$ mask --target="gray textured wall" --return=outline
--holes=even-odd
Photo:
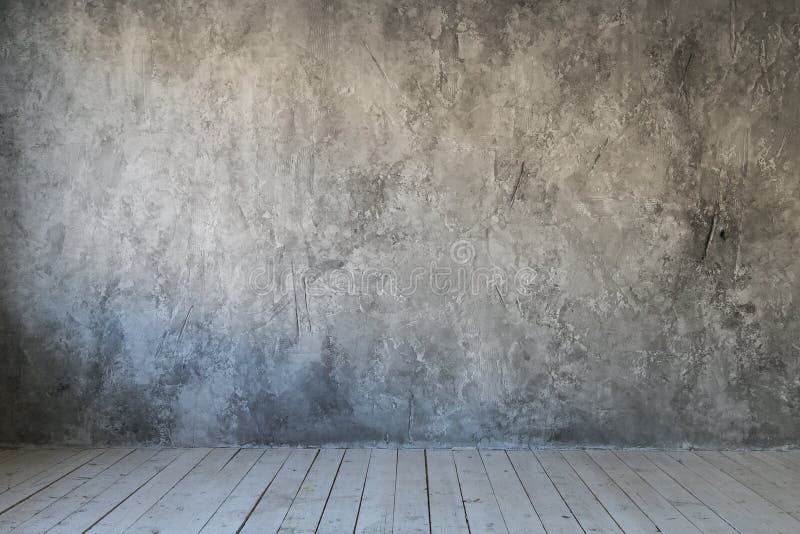
[[[800,443],[799,243],[800,239],[800,8],[795,1],[620,1],[94,0],[4,2],[0,19],[0,165],[2,214],[0,218],[0,441],[187,444],[381,442],[447,444],[573,442],[637,445],[777,445]]]

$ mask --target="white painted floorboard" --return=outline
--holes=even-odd
[[[0,451],[0,533],[120,533],[124,532],[191,533],[420,533],[440,534],[654,532],[692,534],[800,533],[800,455],[795,451],[668,451],[444,449],[290,449],[226,448],[204,449],[8,449]]]

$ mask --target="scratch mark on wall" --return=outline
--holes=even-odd
[[[374,64],[377,68],[382,76],[389,85],[392,86],[392,84],[389,78],[381,65],[365,41],[361,38],[361,42],[363,46],[368,53],[372,60]]]
[[[509,208],[512,208],[515,200],[523,177],[525,172],[525,162],[523,161],[520,167],[520,171],[510,197]]]
[[[743,157],[742,170],[743,178],[746,179],[749,174],[749,160],[750,138],[750,126],[746,130],[745,137],[743,143]]]
[[[741,251],[742,237],[744,230],[744,207],[741,199],[737,197],[735,200],[735,205],[737,221],[736,242],[736,253],[733,272],[734,282],[738,281],[741,272]],[[742,152],[741,176],[740,184],[745,184],[749,173],[750,127],[748,127],[745,132],[743,143]],[[779,153],[782,151],[786,135],[784,135]]]
[[[598,149],[594,159],[590,167],[589,172],[592,172],[599,160],[604,150],[608,144],[610,138],[606,137],[605,139]]]
[[[304,300],[304,305],[306,313],[307,320],[308,326],[308,332],[312,332],[311,316],[308,304],[307,285],[305,276],[303,276],[302,281]]]
[[[714,213],[709,230],[707,235],[703,252],[701,259],[701,262],[704,262],[707,257],[714,238],[716,233],[717,223],[717,213]]]
[[[736,0],[730,0],[729,9],[729,44],[731,56],[732,60],[736,58],[737,48],[736,21],[736,8],[737,10]]]
[[[193,309],[194,305],[191,305],[186,315],[180,330],[177,340],[179,342],[181,339],[188,321],[189,317],[190,314]]]
[[[688,111],[690,107],[690,97],[688,87],[686,83],[687,76],[694,54],[693,50],[689,52],[689,56],[684,67],[679,88],[679,90],[684,98]]]
[[[777,162],[780,158],[784,150],[788,134],[788,130],[787,133],[786,131],[782,137],[782,139],[779,148],[774,157],[774,158]]]
[[[292,282],[292,287],[294,302],[295,328],[295,332],[296,340],[300,341],[299,340],[300,335],[299,316],[298,303],[296,287],[296,280],[295,269],[293,261],[291,262]]]
[[[504,307],[506,307],[506,303],[504,298],[498,287],[495,284],[494,288],[496,292],[496,293]]]
[[[257,328],[262,328],[270,324],[274,319],[277,316],[289,306],[290,300],[289,296],[284,296],[272,308],[269,316],[263,325],[261,325]]]
[[[410,395],[408,403],[408,439],[409,443],[413,443],[413,434],[414,414],[414,410],[415,406],[414,401],[414,396],[413,391]]]

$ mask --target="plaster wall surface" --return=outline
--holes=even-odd
[[[9,1],[0,2],[0,434],[2,442],[214,444],[399,443],[455,445],[577,443],[656,446],[771,446],[800,444],[800,262],[800,7],[793,1],[242,0],[141,0]]]

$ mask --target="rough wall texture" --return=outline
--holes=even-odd
[[[800,148],[800,7],[793,1],[726,1],[228,0],[3,1],[0,19],[0,171],[2,199],[0,281],[0,441],[182,444],[382,442],[441,444],[578,442],[635,445],[779,445],[800,443],[800,261]]]

